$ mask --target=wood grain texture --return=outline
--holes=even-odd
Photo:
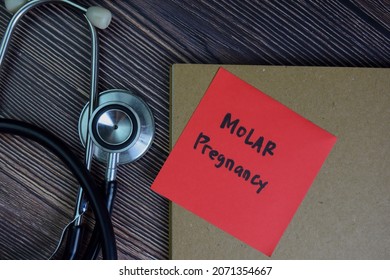
[[[260,1],[242,0],[202,1],[156,0],[102,1],[74,1],[87,6],[97,4],[111,9],[115,17],[109,29],[99,32],[100,44],[100,70],[99,91],[114,88],[129,88],[137,92],[151,107],[156,121],[156,136],[153,146],[145,157],[133,164],[119,167],[119,187],[113,215],[120,259],[168,259],[168,233],[169,227],[168,202],[150,190],[150,186],[169,152],[169,66],[174,63],[197,63],[336,66],[390,67],[390,1],[349,1]],[[83,149],[79,142],[77,127],[79,113],[87,101],[89,89],[90,47],[88,30],[82,16],[70,9],[60,5],[47,5],[36,9],[24,17],[14,37],[11,48],[0,73],[0,115],[30,122],[49,129],[71,146],[74,153],[83,159]],[[0,139],[0,259],[44,259],[49,257],[64,226],[72,216],[77,184],[59,160],[35,144],[18,137],[2,135]],[[0,10],[0,34],[3,34],[10,16],[1,5]],[[93,173],[100,183],[104,172],[101,164],[94,164]]]

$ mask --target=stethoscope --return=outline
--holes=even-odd
[[[65,259],[95,259],[102,247],[103,259],[117,259],[115,238],[112,223],[110,217],[117,186],[116,178],[118,165],[132,162],[143,156],[152,144],[155,129],[153,115],[146,103],[129,90],[113,89],[97,94],[98,66],[98,39],[95,27],[102,29],[106,28],[111,20],[111,13],[106,9],[99,7],[85,8],[68,0],[6,0],[5,5],[8,10],[15,13],[12,18],[6,30],[0,46],[0,67],[2,66],[13,32],[22,16],[36,6],[54,2],[66,4],[84,13],[89,26],[92,42],[91,88],[89,101],[81,112],[78,127],[81,142],[85,148],[84,164],[80,163],[62,140],[45,130],[30,124],[10,119],[0,119],[0,132],[24,137],[39,143],[59,157],[75,176],[80,185],[73,219],[64,230],[55,253],[61,244],[67,230],[67,241],[64,255]],[[80,246],[83,235],[83,227],[82,216],[86,211],[89,204],[92,209],[96,220],[93,232],[84,253],[80,256]],[[106,171],[104,192],[93,183],[90,173],[93,158],[106,164]]]

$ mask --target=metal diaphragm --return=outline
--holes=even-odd
[[[155,129],[153,116],[150,109],[145,102],[131,92],[123,90],[109,90],[99,94],[98,105],[92,115],[90,120],[88,120],[89,112],[89,102],[82,110],[79,121],[79,134],[81,142],[85,146],[87,134],[90,136],[94,144],[93,154],[96,159],[102,162],[106,162],[109,153],[119,153],[119,164],[129,163],[138,159],[149,149],[153,140]]]

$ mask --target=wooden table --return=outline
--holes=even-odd
[[[118,178],[120,185],[113,215],[119,255],[119,259],[167,259],[169,255],[169,203],[149,189],[169,152],[169,67],[174,63],[197,63],[331,66],[390,67],[390,1],[334,1],[226,1],[135,0],[131,1],[75,1],[86,6],[98,4],[112,10],[114,17],[109,29],[99,32],[101,50],[99,91],[114,88],[132,89],[149,104],[155,116],[156,134],[154,143],[147,155],[135,163],[120,167]],[[63,139],[82,160],[84,152],[79,140],[77,125],[80,112],[88,99],[90,68],[90,39],[85,20],[71,9],[57,5],[48,5],[38,8],[25,16],[14,37],[11,48],[0,74],[0,115],[30,122],[48,129]],[[37,145],[18,137],[0,135],[0,259],[47,259],[53,252],[63,228],[71,219],[77,191],[77,183],[59,160]],[[11,16],[1,5],[0,10],[0,32],[2,35]],[[99,184],[104,173],[103,165],[94,163],[92,172]]]

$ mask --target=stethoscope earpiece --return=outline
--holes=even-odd
[[[111,12],[107,9],[97,6],[92,6],[87,9],[86,15],[90,22],[96,27],[100,29],[104,29],[108,27],[109,26],[111,22],[112,16]]]
[[[4,3],[6,8],[9,12],[13,14],[14,13],[18,11],[22,6],[28,2],[28,0],[4,0]]]

